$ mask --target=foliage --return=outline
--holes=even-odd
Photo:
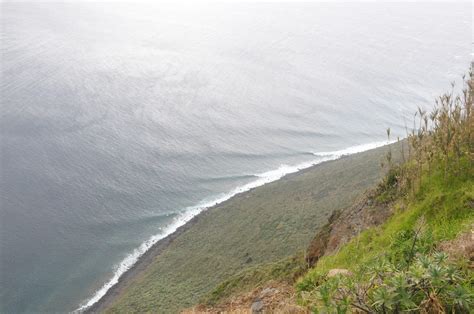
[[[473,86],[474,82],[472,78],[472,67],[469,74],[470,79],[463,78],[464,85],[460,94],[454,95],[454,83],[452,83],[452,90],[437,98],[435,106],[430,114],[419,107],[414,117],[412,130],[408,134],[408,160],[405,164],[404,178],[414,194],[421,185],[424,172],[427,172],[429,177],[434,165],[443,170],[443,177],[446,183],[450,176],[471,175],[473,170],[474,145]]]
[[[298,282],[298,288],[302,291],[309,291],[317,285],[319,276],[332,268],[346,268],[354,271],[358,266],[368,263],[373,259],[388,251],[394,253],[389,257],[393,260],[400,260],[407,255],[412,244],[410,240],[420,227],[424,237],[418,238],[419,244],[417,248],[425,253],[433,248],[439,241],[453,239],[460,233],[469,228],[474,221],[474,192],[471,178],[455,177],[450,178],[448,184],[444,184],[443,174],[440,170],[431,174],[431,178],[425,178],[421,191],[416,197],[405,201],[398,199],[393,206],[394,213],[383,225],[365,230],[361,234],[339,249],[337,253],[322,257],[314,267]]]
[[[447,259],[447,254],[436,252],[432,254],[418,253],[415,258],[410,260],[408,265],[397,263],[388,256],[383,256],[372,260],[369,264],[361,266],[350,276],[339,275],[329,278],[321,276],[319,285],[307,293],[302,294],[303,302],[315,312],[334,313],[345,313],[349,311],[356,311],[369,313],[406,312],[415,312],[436,313],[445,312],[468,313],[474,304],[474,297],[469,287],[470,283],[467,274]]]
[[[462,263],[449,261],[445,254],[436,252],[436,245],[439,241],[452,239],[470,227],[474,222],[474,206],[473,135],[474,119],[472,114],[473,82],[467,80],[461,94],[455,97],[452,92],[440,96],[432,113],[428,114],[421,108],[416,112],[412,131],[407,134],[407,151],[400,165],[393,164],[390,149],[382,166],[389,165],[387,175],[376,190],[375,201],[393,206],[393,216],[380,227],[375,227],[364,231],[334,254],[321,258],[312,270],[300,279],[297,285],[303,303],[316,311],[344,313],[348,311],[388,313],[406,311],[427,312],[469,312],[473,305],[473,293],[472,270],[462,267]],[[326,278],[330,268],[346,268],[352,270],[353,276]],[[390,129],[386,134],[390,139]]]

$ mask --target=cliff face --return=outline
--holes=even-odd
[[[383,176],[384,171],[380,167],[380,163],[389,148],[385,148],[364,153],[359,156],[351,156],[344,159],[350,167],[344,167],[340,175],[352,182],[355,178],[350,176],[353,158],[357,158],[374,154],[378,154],[378,158],[371,158],[373,165],[381,175],[378,179],[359,192],[352,202],[345,205],[335,207],[328,215],[326,223],[314,228],[312,235],[305,248],[302,248],[294,253],[293,257],[285,259],[269,259],[270,263],[261,263],[226,277],[200,300],[201,304],[185,311],[199,313],[210,313],[229,312],[244,313],[251,308],[254,303],[261,301],[264,311],[271,312],[277,309],[286,311],[293,306],[295,311],[308,311],[303,307],[296,305],[296,292],[293,286],[300,276],[304,275],[306,271],[316,263],[319,258],[335,251],[358,234],[368,228],[382,224],[391,214],[391,197],[380,197],[388,188],[382,184],[377,184]],[[390,148],[393,154],[393,160],[397,162],[401,160],[402,143],[391,144]],[[273,295],[261,294],[269,289],[277,292]],[[307,182],[319,190],[322,186],[315,186],[318,182]],[[291,197],[301,199],[305,197],[300,194],[296,197]],[[302,231],[296,229],[292,232],[298,233]],[[312,210],[319,211],[316,205]],[[287,245],[283,242],[277,245]],[[360,183],[365,185],[365,180]],[[357,188],[361,187],[356,184]]]
[[[378,226],[385,222],[392,212],[392,202],[381,202],[376,199],[377,191],[370,191],[366,193],[350,207],[342,211],[336,211],[329,219],[328,223],[318,231],[308,247],[306,255],[306,259],[309,266],[313,266],[322,256],[332,253],[348,242],[361,232],[371,227]]]
[[[193,313],[301,313],[311,313],[308,309],[297,304],[297,293],[294,287],[295,281],[311,267],[315,265],[320,258],[334,252],[347,243],[361,232],[369,228],[383,224],[391,215],[393,207],[393,201],[381,201],[377,199],[380,194],[380,186],[366,192],[351,205],[343,210],[336,210],[329,218],[327,223],[319,229],[314,237],[310,242],[303,257],[295,257],[295,263],[299,263],[300,267],[293,267],[287,276],[269,276],[267,281],[263,280],[254,283],[254,287],[242,287],[243,292],[235,292],[219,299],[213,305],[207,304],[202,304],[181,312],[186,314]],[[232,277],[224,286],[232,285],[239,280]],[[275,273],[275,267],[267,264],[268,273]],[[346,270],[335,269],[338,274]],[[250,278],[256,274],[249,274]]]
[[[406,146],[402,145],[402,163],[394,162],[393,151],[389,148],[385,160],[390,170],[378,186],[368,192],[342,211],[333,211],[328,218],[328,223],[319,228],[300,262],[296,256],[293,262],[268,265],[234,276],[218,286],[202,305],[190,310],[198,313],[229,312],[242,313],[251,312],[255,313],[266,312],[299,313],[307,311],[344,313],[348,312],[385,313],[413,312],[430,313],[471,313],[474,306],[474,288],[472,284],[474,265],[474,97],[473,72],[471,68],[471,79],[466,81],[461,95],[445,94],[438,98],[434,110],[429,114],[420,107],[415,117],[414,128],[407,136]],[[299,306],[289,307],[297,300]],[[390,138],[390,128],[386,134]]]
[[[358,277],[356,265],[363,263],[365,256],[383,251],[399,253],[392,242],[399,234],[405,234],[422,219],[425,226],[425,233],[436,233],[457,220],[456,230],[452,230],[450,235],[444,233],[434,237],[447,240],[439,241],[432,239],[433,250],[440,252],[446,252],[453,262],[452,267],[461,267],[463,273],[473,275],[474,265],[474,204],[474,187],[472,177],[460,180],[453,188],[440,189],[445,192],[435,195],[421,196],[417,199],[406,200],[401,194],[397,196],[394,188],[388,195],[393,196],[387,198],[387,185],[382,183],[378,187],[367,192],[350,206],[344,210],[334,212],[329,219],[328,223],[319,229],[310,243],[303,259],[295,257],[293,263],[301,267],[292,265],[284,276],[279,276],[274,265],[267,265],[257,272],[251,272],[230,279],[219,288],[224,290],[228,287],[234,287],[226,293],[219,292],[220,298],[209,299],[202,304],[187,310],[183,313],[310,313],[311,307],[304,306],[301,298],[309,284],[311,288],[332,277],[339,276]],[[454,213],[431,225],[436,219],[428,214],[433,207],[439,213],[436,207],[443,208]],[[261,280],[247,282],[244,286],[242,278],[252,278],[262,271],[271,274]],[[347,250],[357,247],[361,252],[345,257]],[[377,237],[365,237],[366,231],[370,233],[376,231]],[[294,288],[303,283],[306,288]],[[419,241],[424,241],[420,233]],[[390,237],[389,241],[383,240]],[[409,241],[409,247],[413,244]],[[405,225],[408,221],[409,227]]]

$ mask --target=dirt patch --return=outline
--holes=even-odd
[[[472,225],[469,231],[461,234],[453,240],[441,242],[438,246],[440,250],[447,253],[451,257],[457,259],[465,259],[468,261],[470,269],[474,269],[474,225]]]
[[[231,313],[235,314],[246,313],[288,313],[303,314],[310,313],[304,308],[296,305],[296,293],[294,287],[286,283],[276,282],[270,282],[261,287],[257,288],[250,292],[234,296],[222,302],[218,305],[211,307],[200,305],[182,312],[182,314],[207,313]]]
[[[390,203],[381,203],[374,200],[376,191],[370,191],[365,194],[352,206],[340,212],[335,212],[330,218],[327,224],[319,231],[311,242],[307,251],[307,261],[310,266],[314,265],[322,256],[335,251],[361,232],[371,227],[380,225],[385,222],[392,213],[391,209],[392,207]]]

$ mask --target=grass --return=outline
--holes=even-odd
[[[474,222],[474,186],[472,173],[467,173],[463,175],[450,177],[448,181],[444,179],[442,171],[438,170],[429,177],[425,177],[421,189],[415,196],[398,200],[395,204],[396,211],[390,219],[381,226],[368,229],[352,240],[333,255],[326,256],[319,260],[316,266],[305,275],[299,282],[297,286],[300,291],[308,291],[318,284],[319,278],[331,268],[344,268],[357,271],[362,265],[369,263],[374,259],[388,253],[396,254],[401,249],[401,245],[395,241],[401,235],[414,231],[422,216],[426,224],[424,232],[430,235],[430,242],[434,244],[444,240],[450,240],[471,227]]]
[[[424,249],[427,253],[440,241],[453,239],[461,233],[469,229],[474,222],[474,189],[472,172],[450,177],[446,182],[442,168],[423,177],[423,184],[415,196],[407,197],[402,193],[397,193],[390,177],[394,175],[391,171],[378,187],[375,198],[380,202],[393,202],[396,212],[388,221],[379,227],[368,229],[344,246],[335,254],[322,258],[314,268],[308,271],[304,259],[300,256],[284,259],[278,262],[259,265],[245,270],[225,280],[200,301],[203,304],[210,306],[220,303],[232,296],[238,295],[243,292],[247,292],[264,285],[271,281],[294,283],[298,276],[302,276],[296,285],[299,292],[311,291],[323,281],[328,270],[335,268],[345,268],[357,273],[381,257],[387,255],[397,260],[403,259],[411,247],[413,240],[413,232],[423,219],[424,225],[423,232],[424,236],[418,240],[419,249]]]
[[[452,240],[460,236],[456,241],[464,241],[474,223],[474,172],[473,168],[474,142],[472,130],[474,126],[473,106],[474,90],[473,72],[471,67],[470,76],[464,83],[462,93],[454,96],[453,90],[439,97],[432,112],[428,114],[420,108],[414,118],[414,129],[407,134],[408,156],[400,166],[392,163],[390,150],[385,158],[391,170],[377,190],[376,201],[389,203],[394,213],[384,224],[364,231],[334,253],[321,258],[311,270],[298,281],[297,288],[300,293],[300,302],[315,311],[344,313],[350,311],[376,312],[381,313],[406,311],[411,312],[443,313],[448,312],[469,313],[474,305],[474,287],[472,283],[473,274],[464,255],[456,255],[456,246],[450,242],[451,259],[443,252],[438,252],[442,247],[437,245],[441,242]],[[335,268],[350,269],[352,276],[335,277],[327,276],[329,270]],[[390,128],[386,134],[390,138]],[[458,251],[464,250],[459,246]]]
[[[199,302],[211,306],[220,302],[230,296],[245,292],[261,286],[263,284],[267,283],[271,280],[275,280],[279,282],[285,282],[289,284],[293,284],[296,276],[303,273],[306,269],[306,264],[303,256],[297,256],[288,258],[275,262],[256,266],[242,271],[237,274],[230,277],[220,284]]]

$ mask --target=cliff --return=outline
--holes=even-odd
[[[473,81],[467,81],[459,97],[450,93],[440,96],[432,113],[427,113],[420,108],[415,117],[415,128],[408,134],[404,145],[398,147],[402,152],[401,162],[394,162],[392,149],[388,150],[384,163],[389,169],[385,177],[350,206],[333,212],[326,224],[318,228],[316,234],[303,255],[243,272],[223,282],[197,306],[184,312],[189,313],[257,313],[264,312],[299,313],[314,312],[397,313],[401,311],[427,313],[471,313],[474,308],[474,149]]]

